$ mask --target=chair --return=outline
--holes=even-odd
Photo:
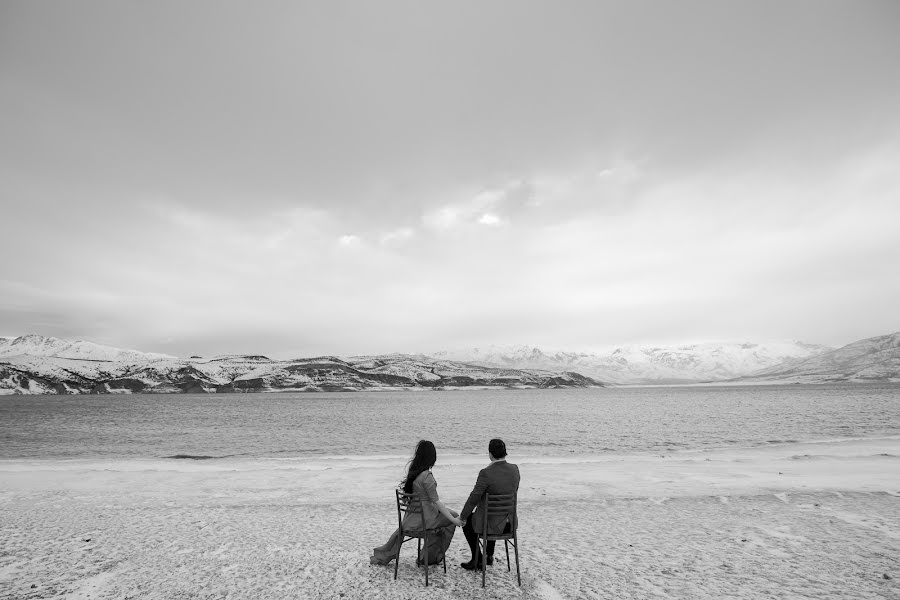
[[[400,534],[400,542],[397,547],[397,552],[395,558],[395,571],[394,578],[396,581],[398,574],[400,549],[404,543],[413,539],[417,539],[417,560],[422,551],[423,540],[425,547],[424,557],[425,573],[425,587],[429,585],[429,574],[428,543],[429,535],[440,535],[437,529],[408,530],[403,527],[404,516],[418,514],[424,527],[424,516],[420,497],[416,494],[407,494],[397,488],[396,493],[399,528]],[[445,554],[442,561],[444,573],[447,571]]]
[[[518,549],[516,512],[517,506],[517,494],[485,494],[485,514],[482,531],[477,533],[481,557],[482,577],[482,587],[485,587],[486,580],[487,552],[487,543],[503,540],[506,552],[508,572],[511,571],[509,552],[509,544],[513,546],[516,560],[518,585],[521,586],[521,580]],[[491,517],[505,517],[508,521],[508,531],[498,534],[488,534],[488,522],[495,519]]]

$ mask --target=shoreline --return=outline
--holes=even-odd
[[[32,397],[45,396],[54,397],[77,396],[129,396],[133,395],[166,396],[198,395],[205,396],[221,395],[226,396],[236,396],[262,394],[311,394],[354,393],[409,393],[429,391],[441,392],[468,391],[501,391],[546,390],[563,389],[568,390],[591,389],[676,388],[711,388],[722,387],[727,388],[780,386],[889,385],[900,385],[900,379],[895,378],[873,379],[852,379],[800,381],[795,379],[775,380],[709,381],[657,383],[622,383],[599,381],[594,385],[559,385],[545,386],[525,384],[521,385],[407,386],[338,387],[328,388],[312,387],[247,390],[220,392],[215,390],[201,391],[154,391],[150,389],[137,392],[127,389],[113,389],[101,393],[73,391],[69,393],[20,393],[13,389],[0,388],[0,397]]]
[[[883,446],[886,450],[895,450],[895,443],[900,443],[900,434],[877,433],[866,436],[851,436],[769,441],[746,445],[715,446],[692,448],[668,447],[663,448],[598,451],[579,453],[574,450],[558,453],[518,453],[518,460],[527,463],[555,462],[562,463],[586,463],[628,460],[664,455],[670,458],[688,458],[713,454],[732,454],[746,452],[778,452],[778,448],[810,446],[814,448],[826,445],[838,449],[845,454],[857,447],[862,452]],[[183,461],[187,463],[202,462],[213,465],[229,461],[240,462],[270,462],[299,463],[321,461],[395,461],[402,464],[409,460],[408,453],[380,454],[324,454],[312,453],[282,456],[280,452],[261,452],[252,454],[208,455],[179,454],[168,456],[130,456],[126,455],[62,456],[37,457],[31,456],[0,456],[0,473],[4,464],[27,463],[53,463],[76,464],[162,461],[166,464]],[[481,455],[442,452],[439,456],[438,464],[471,464],[481,461]]]

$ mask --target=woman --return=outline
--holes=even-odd
[[[463,523],[458,518],[458,513],[449,509],[440,500],[436,491],[437,484],[430,470],[436,462],[436,449],[432,442],[422,439],[418,444],[413,457],[409,464],[407,475],[402,484],[404,493],[416,493],[421,500],[425,527],[430,530],[437,530],[434,535],[429,534],[428,555],[429,563],[435,564],[441,561],[452,540],[456,527],[462,527]],[[395,558],[400,541],[400,530],[397,528],[385,544],[375,549],[369,563],[387,565]],[[407,513],[403,522],[404,530],[421,530],[421,516]],[[420,556],[419,563],[424,559]]]

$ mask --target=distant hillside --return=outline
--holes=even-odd
[[[27,335],[15,338],[0,338],[0,359],[19,355],[42,356],[77,359],[114,361],[125,360],[138,360],[160,358],[174,358],[165,354],[151,353],[145,353],[133,350],[125,350],[84,341],[69,341],[56,338],[37,335]]]
[[[720,381],[751,374],[765,368],[783,364],[787,361],[799,361],[831,350],[833,348],[794,341],[778,341],[762,343],[708,343],[674,346],[622,347],[603,354],[579,352],[547,351],[531,346],[493,346],[467,350],[434,352],[434,356],[489,366],[574,371],[592,378],[618,384],[658,384]]]
[[[233,393],[289,391],[349,391],[379,389],[433,389],[471,387],[518,388],[588,387],[602,384],[576,373],[530,369],[490,368],[451,361],[404,355],[373,356],[348,358],[322,357],[278,361],[262,356],[228,356],[209,359],[197,358],[185,359],[118,349],[84,342],[71,342],[38,336],[24,336],[16,339],[0,339],[0,394],[157,393]]]
[[[749,382],[784,382],[817,383],[845,381],[859,382],[866,381],[900,381],[900,332],[892,334],[865,339],[799,362],[783,364],[766,369],[739,380]]]

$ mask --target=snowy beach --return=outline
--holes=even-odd
[[[448,552],[448,573],[432,566],[431,585],[427,590],[411,543],[402,548],[399,579],[393,581],[393,568],[368,565],[369,550],[384,541],[397,524],[392,491],[402,472],[405,456],[186,460],[3,460],[0,468],[0,598],[246,598],[749,598],[900,598],[900,439],[893,437],[771,445],[757,448],[650,454],[557,457],[509,456],[521,467],[520,520],[522,588],[500,558],[488,570],[488,588],[482,591],[479,577],[458,567],[469,556],[460,530]],[[458,511],[485,459],[478,456],[442,456],[434,470],[443,500]]]

